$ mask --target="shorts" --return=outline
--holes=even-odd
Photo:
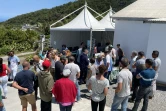
[[[21,101],[21,105],[24,106],[28,106],[28,103],[32,105],[35,104],[36,104],[35,96],[35,92],[31,93],[33,94],[22,95],[24,96],[19,96]]]

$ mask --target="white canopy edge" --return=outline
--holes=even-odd
[[[58,30],[56,31],[105,31],[105,28],[101,25],[103,24],[100,24],[98,20],[93,17],[93,15],[87,10],[89,9],[95,13],[99,16],[103,17],[102,15],[98,13],[88,6],[87,7],[87,3],[85,3],[85,5],[69,14],[58,21],[54,23],[51,25],[50,26],[50,30],[54,31]],[[71,15],[80,10],[83,9],[84,7],[84,10],[74,19],[70,22],[62,26],[58,27],[51,27],[58,23],[60,22]]]

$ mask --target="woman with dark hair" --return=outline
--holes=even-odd
[[[99,70],[99,74],[95,76],[92,76],[90,79],[88,89],[91,93],[91,103],[92,111],[99,111],[104,111],[106,102],[106,96],[108,92],[109,84],[108,78],[107,80],[104,76],[105,72],[106,74],[107,68],[105,65],[100,65],[98,69]],[[98,110],[98,106],[99,106],[99,110]]]
[[[0,86],[2,90],[4,93],[5,98],[8,98],[6,97],[7,91],[7,86],[8,78],[7,74],[11,72],[7,65],[5,64],[3,64],[3,60],[4,59],[0,58]]]

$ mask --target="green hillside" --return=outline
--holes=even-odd
[[[85,2],[85,0],[77,0],[74,2],[70,2],[66,4],[52,8],[53,9],[44,9],[37,11],[21,15],[18,16],[10,19],[3,23],[0,24],[3,24],[5,26],[15,26],[19,27],[24,24],[31,24],[31,25],[40,23],[41,24],[45,26],[47,26],[52,23],[55,22],[73,11],[81,6],[83,6]],[[110,6],[110,4],[115,12],[118,11],[123,8],[135,1],[136,0],[87,0],[88,5],[95,10],[100,13],[102,13],[109,9]],[[61,25],[66,23],[73,19],[79,12],[78,12],[70,17],[68,17],[65,21],[64,19],[63,23],[57,25]]]

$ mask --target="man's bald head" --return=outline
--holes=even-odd
[[[34,55],[33,58],[34,61],[38,63],[40,60],[40,59],[38,55]]]
[[[30,67],[30,63],[26,61],[25,60],[22,64],[22,65],[24,69],[29,69]]]

